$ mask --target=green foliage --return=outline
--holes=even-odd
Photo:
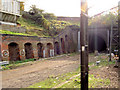
[[[11,61],[10,64],[17,64],[26,62],[33,61],[35,60],[33,59],[25,59],[27,60],[15,61]]]
[[[29,31],[25,32],[29,34],[32,35],[30,34],[37,36],[54,36],[58,34],[60,32],[67,26],[72,25],[71,23],[64,21],[57,21],[56,18],[57,18],[54,14],[50,13],[43,12],[45,11],[43,10],[38,8],[34,5],[32,5],[30,10],[29,11],[29,12],[24,11],[22,17],[18,19],[18,23],[22,24],[20,25],[25,27],[27,27],[25,28]],[[34,31],[31,31],[32,28]]]

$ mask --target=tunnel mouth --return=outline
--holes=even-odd
[[[98,52],[105,52],[107,48],[107,46],[105,42],[102,38],[98,36],[97,39],[97,48]]]
[[[105,40],[101,37],[97,35],[90,35],[89,39],[90,37],[89,44],[89,50],[90,52],[94,52],[96,50],[100,53],[105,53],[107,49],[107,46]]]

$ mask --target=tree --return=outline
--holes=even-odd
[[[110,23],[113,22],[113,26],[114,25],[118,24],[116,23],[118,15],[115,14],[110,12],[110,13],[103,15],[96,16],[95,18],[89,19],[89,26],[97,25],[99,27],[100,26],[105,27],[103,26],[108,27],[112,24]]]
[[[44,10],[37,8],[36,5],[33,5],[29,8],[31,8],[29,11],[30,13],[35,14],[43,14]]]

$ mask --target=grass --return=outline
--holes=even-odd
[[[19,35],[30,36],[29,34],[22,33],[18,33],[5,30],[0,30],[0,34],[6,34]]]
[[[89,77],[89,88],[95,88],[103,86],[106,86],[110,84],[110,80],[109,79],[105,79],[97,78],[93,75],[90,74]],[[80,84],[81,86],[80,81],[80,77],[81,76],[77,77],[65,84],[57,88],[80,88]]]
[[[17,22],[21,24],[21,26],[25,27],[27,29],[26,33],[33,36],[46,37],[51,37],[45,33],[44,34],[45,30],[42,26],[36,24],[35,21],[31,21],[31,20],[20,17]]]
[[[51,36],[46,36],[42,35],[38,32],[36,32],[36,30],[30,32],[24,33],[19,33],[10,31],[4,30],[0,30],[0,34],[5,34],[18,35],[28,36],[32,36],[45,37],[49,37]],[[38,34],[39,34],[39,35],[38,36]]]
[[[66,81],[67,80],[69,80],[69,78],[79,73],[75,72],[70,72],[72,73],[68,73],[56,76],[52,75],[47,79],[41,82],[35,84],[27,88],[50,88],[54,87],[59,84]]]
[[[107,86],[110,85],[110,80],[108,79],[97,78],[97,75],[96,77],[93,75],[89,75],[89,88],[98,88],[102,86],[103,88],[103,86]]]

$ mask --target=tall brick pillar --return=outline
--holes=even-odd
[[[38,59],[38,52],[37,43],[33,43],[32,45],[33,49],[34,58],[37,59]]]

